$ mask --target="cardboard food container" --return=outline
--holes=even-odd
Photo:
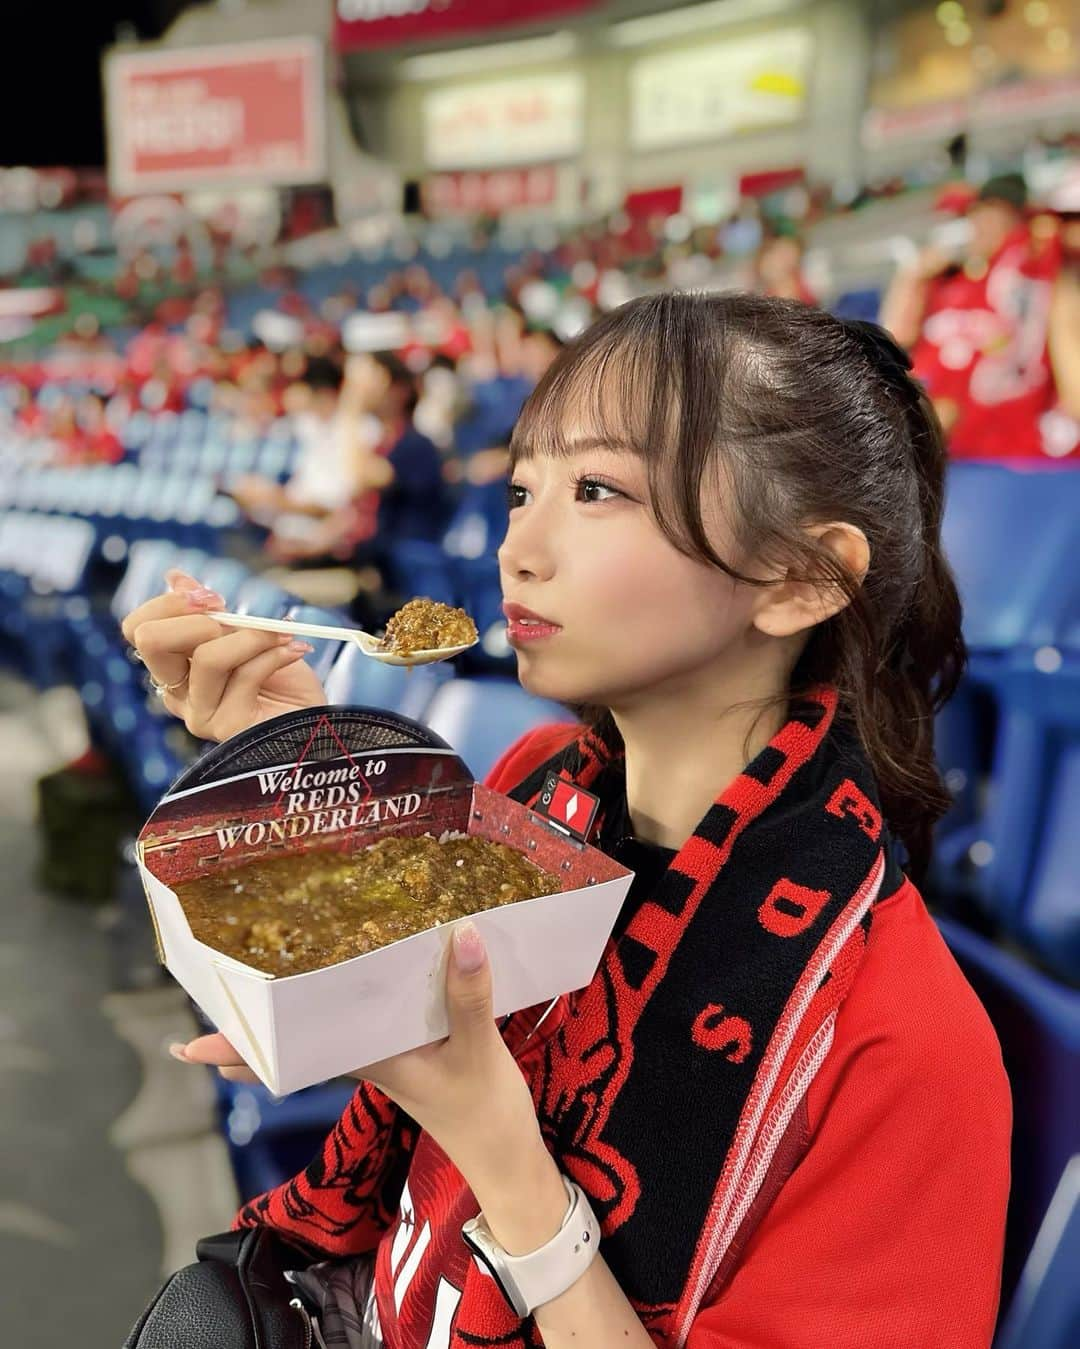
[[[445,959],[453,921],[320,970],[275,978],[215,950],[194,937],[172,885],[261,858],[312,851],[357,852],[389,836],[466,834],[509,845],[562,881],[562,893],[523,900],[474,915],[491,961],[496,1017],[585,986],[594,974],[633,874],[522,805],[477,783],[452,749],[429,729],[402,716],[369,708],[327,707],[294,712],[260,724],[213,748],[176,782],[148,819],[137,841],[138,864],[154,923],[160,960],[212,1022],[223,1032],[270,1090],[280,1096],[446,1036]]]

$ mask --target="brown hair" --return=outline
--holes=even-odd
[[[679,550],[751,585],[771,584],[740,573],[713,551],[701,516],[701,488],[724,490],[739,548],[745,556],[794,563],[795,573],[842,589],[849,601],[840,612],[813,630],[794,670],[790,698],[822,682],[838,688],[840,716],[855,730],[876,775],[886,820],[907,849],[911,874],[921,876],[928,864],[933,826],[951,803],[933,754],[933,715],[954,691],[966,663],[959,596],[939,543],[946,458],[940,426],[925,391],[910,377],[908,359],[880,327],[836,318],[799,302],[741,294],[705,295],[666,293],[635,300],[604,316],[559,355],[525,405],[511,443],[512,461],[537,453],[567,454],[570,407],[575,434],[630,446],[647,463],[652,510],[662,531]],[[863,530],[872,552],[869,570],[861,585],[804,526],[843,520]],[[601,709],[574,709],[608,736],[618,738],[613,722]]]
[[[385,371],[389,378],[392,387],[396,387],[403,391],[403,411],[406,418],[411,418],[419,400],[419,390],[417,377],[405,362],[392,351],[376,351],[371,354],[371,358]]]

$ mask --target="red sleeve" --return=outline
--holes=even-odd
[[[356,1255],[373,1251],[395,1217],[417,1133],[415,1124],[386,1096],[370,1083],[362,1082],[318,1154],[303,1172],[246,1203],[233,1221],[234,1228],[268,1226],[324,1256]]]
[[[808,1096],[809,1147],[753,1234],[726,1287],[696,1318],[685,1349],[940,1349],[985,1349],[991,1342],[996,1317],[1009,1180],[1010,1095],[996,1039],[981,1006],[961,975],[910,883],[881,905],[859,976],[837,1019],[835,1044]]]
[[[484,784],[494,790],[506,793],[519,784],[528,774],[574,739],[581,728],[575,723],[554,723],[541,726],[529,731],[506,750],[490,771]]]
[[[415,1142],[416,1128],[380,1090],[363,1082],[327,1140],[321,1153],[301,1174],[248,1202],[236,1217],[234,1227],[267,1225],[325,1255],[343,1256],[373,1251],[393,1219]],[[488,775],[487,786],[506,792],[575,736],[578,728],[570,723],[535,728],[509,747]]]

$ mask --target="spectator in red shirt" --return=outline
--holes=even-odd
[[[1077,339],[1052,342],[1052,322],[1066,292],[1060,231],[1046,214],[1028,221],[1026,184],[1020,174],[1004,174],[988,180],[964,207],[972,229],[964,263],[933,245],[922,252],[913,266],[897,274],[882,304],[882,322],[912,354],[915,374],[927,387],[948,436],[950,453],[956,458],[1080,462],[1080,431],[1062,436],[1059,406],[1064,400],[1066,414],[1080,402],[1080,381],[1072,369]]]

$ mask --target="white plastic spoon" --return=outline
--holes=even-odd
[[[228,627],[253,629],[280,633],[300,637],[305,636],[354,643],[367,657],[389,665],[408,667],[430,664],[448,659],[460,654],[476,643],[416,651],[406,655],[383,650],[380,640],[362,630],[228,612],[210,612],[206,616]]]

